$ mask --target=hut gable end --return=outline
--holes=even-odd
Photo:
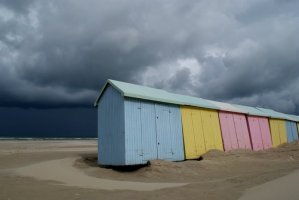
[[[125,157],[124,150],[125,152],[124,136],[124,100],[119,92],[109,85],[107,85],[104,89],[98,104],[98,153],[99,157],[98,160],[99,164],[108,163],[112,165],[123,165],[125,161]]]

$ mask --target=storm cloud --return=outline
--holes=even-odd
[[[109,0],[84,0],[43,1],[31,0],[23,1],[1,0],[0,8],[0,106],[27,107],[78,107],[91,106],[105,80],[109,78],[162,88],[169,91],[198,96],[204,98],[255,106],[263,106],[290,113],[299,113],[299,12],[299,2],[291,0],[255,0],[251,1],[239,0],[224,1],[220,0],[190,1],[169,0],[157,1],[123,0],[119,1]]]

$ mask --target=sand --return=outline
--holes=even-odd
[[[241,197],[240,200],[250,200],[254,199],[271,200],[280,200],[285,199],[292,200],[299,199],[299,188],[298,190],[299,182],[299,170],[296,171],[288,175],[266,183],[252,188],[246,191],[244,196]]]
[[[206,154],[201,161],[170,162],[162,161],[152,161],[150,166],[137,168],[102,168],[96,165],[97,144],[95,140],[55,141],[0,141],[0,199],[44,199],[117,199],[173,199],[209,199],[213,200],[222,199],[297,199],[298,195],[296,186],[299,179],[299,143],[286,144],[280,148],[257,152],[247,151],[236,151],[228,153],[213,151]]]
[[[83,188],[92,189],[115,190],[123,190],[146,191],[150,191],[167,188],[173,187],[177,187],[187,185],[186,183],[147,183],[141,182],[119,181],[100,178],[96,178],[92,176],[89,176],[73,166],[77,158],[66,158],[56,160],[46,161],[24,167],[13,169],[12,172],[18,175],[28,177],[32,177],[39,180],[49,180],[61,182],[63,185],[80,187]]]

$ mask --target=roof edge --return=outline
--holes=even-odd
[[[119,92],[120,92],[123,97],[124,93],[124,92],[114,84],[112,79],[108,79],[104,85],[100,90],[100,92],[95,102],[94,103],[94,107],[97,107],[100,99],[104,93],[105,89],[109,86],[107,85],[110,85]]]

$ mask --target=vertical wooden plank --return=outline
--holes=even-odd
[[[204,132],[205,143],[206,149],[207,151],[213,149],[223,150],[223,146],[221,137],[221,133],[218,115],[217,111],[203,110],[201,112],[203,130]]]
[[[146,161],[157,159],[157,151],[156,130],[156,124],[155,120],[156,116],[155,111],[155,106],[153,102],[141,101],[140,105],[141,109],[141,114],[140,112],[141,120],[141,130],[142,150],[142,157],[143,161],[148,162]]]
[[[268,149],[272,147],[271,135],[270,131],[269,122],[267,118],[259,117],[259,123],[261,131],[262,139],[263,143],[263,147],[264,149]]]
[[[251,149],[252,151],[252,146],[250,138],[249,129],[247,122],[246,116],[244,114],[242,118],[241,117],[241,122],[244,135],[245,145],[245,149]]]
[[[171,133],[169,117],[169,113],[170,111],[168,107],[162,104],[155,104],[156,116],[157,139],[158,159],[165,160],[171,160],[172,158],[172,150],[171,146],[172,146],[170,138],[171,138]]]
[[[287,133],[285,124],[285,120],[278,120],[279,133],[280,139],[280,144],[288,143],[287,142]]]
[[[189,107],[185,106],[181,106],[181,115],[182,119],[183,135],[184,140],[185,158],[188,159],[193,159],[197,158],[196,143],[195,145],[196,140],[194,135],[192,114],[192,110]]]
[[[233,118],[236,131],[236,134],[238,142],[239,149],[251,149],[251,147],[249,135],[246,119],[245,115],[241,114],[233,114]]]
[[[276,147],[280,145],[281,144],[280,139],[279,124],[279,120],[271,119],[269,120],[270,124],[270,128],[271,134],[272,143],[273,147]]]
[[[233,115],[232,113],[228,113],[227,115],[228,121],[228,125],[229,129],[230,137],[232,148],[233,149],[237,149],[239,148],[237,136],[235,124]]]
[[[125,165],[125,132],[124,128],[125,124],[124,119],[124,98],[120,95],[121,94],[109,85],[105,90],[103,95],[99,102],[98,107],[98,163],[101,165]]]
[[[125,133],[126,131],[125,140],[126,148],[125,152],[126,158],[126,165],[131,165],[147,163],[143,160],[142,134],[141,121],[141,105],[139,100],[127,98],[125,102]],[[111,146],[112,149],[115,146]]]
[[[245,142],[243,138],[243,134],[244,134],[242,129],[240,117],[238,114],[232,114],[234,124],[236,132],[236,135],[238,146],[237,150],[238,149],[245,149]]]
[[[212,113],[211,113],[213,125],[212,126],[214,134],[215,145],[215,149],[223,151],[224,150],[223,147],[223,143],[222,138],[220,125],[219,116],[217,111],[212,111]]]
[[[204,135],[202,123],[201,110],[199,109],[193,108],[192,111],[192,121],[194,133],[194,138],[196,150],[196,158],[200,157],[202,154],[206,153],[206,151]]]
[[[210,118],[209,112],[203,111],[202,109],[201,113],[202,121],[202,125],[204,133],[205,142],[206,150],[214,149],[215,147],[214,142],[214,138],[211,125],[212,126]]]
[[[295,122],[293,122],[292,125],[292,131],[294,140],[298,140],[298,132],[297,127]]]
[[[252,146],[253,150],[263,150],[263,145],[262,141],[261,130],[259,124],[258,117],[248,116],[248,122],[250,133]]]
[[[231,141],[231,137],[230,135],[232,130],[230,129],[229,122],[228,113],[219,111],[219,114],[221,129],[223,141],[224,150],[227,151],[229,151],[233,149]],[[234,129],[233,130],[234,132]]]
[[[286,130],[287,134],[287,142],[290,143],[294,141],[292,130],[291,123],[290,121],[285,121]]]
[[[169,115],[170,115],[169,118],[170,123],[171,139],[172,156],[171,160],[174,161],[179,161],[184,160],[184,155],[183,136],[182,132],[181,115],[179,106],[175,105],[168,105],[170,110]]]

